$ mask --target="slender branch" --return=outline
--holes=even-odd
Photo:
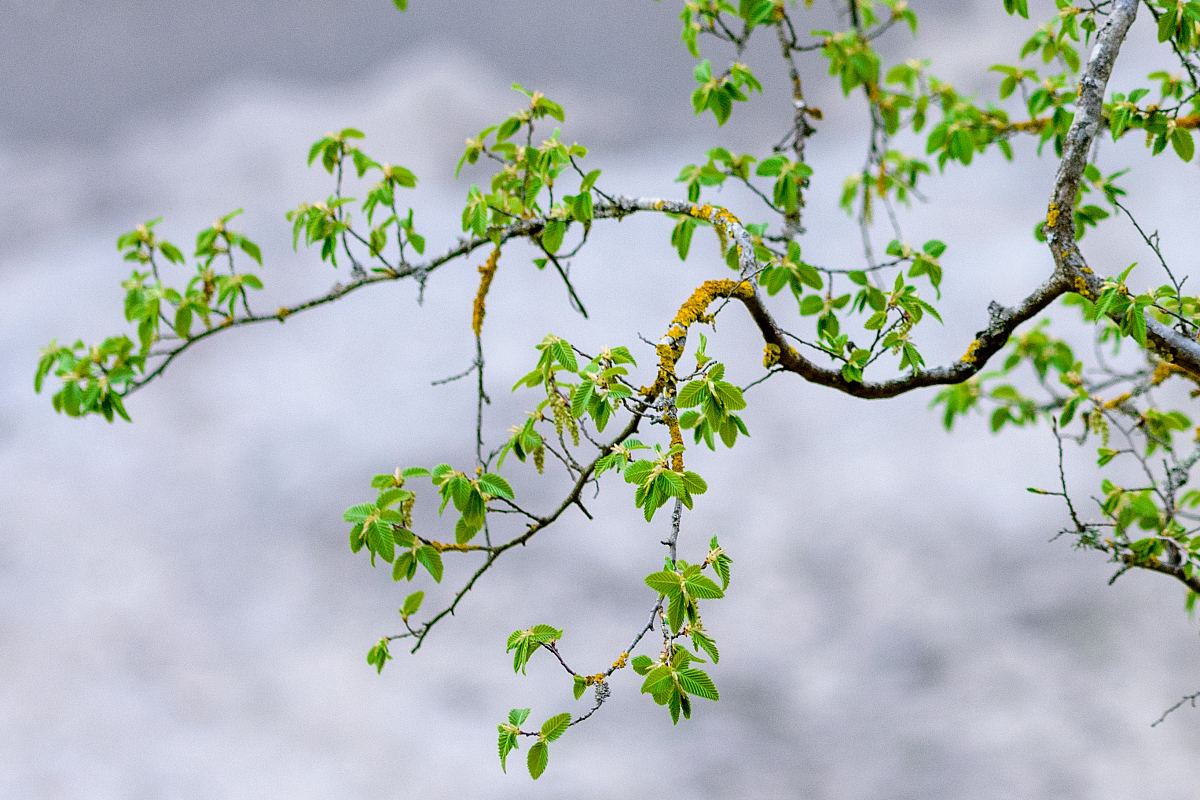
[[[433,628],[446,617],[454,614],[459,604],[483,574],[487,572],[499,557],[513,548],[524,545],[542,530],[550,526],[570,507],[578,503],[582,491],[594,471],[599,460],[616,446],[635,433],[641,423],[641,416],[634,415],[626,426],[596,457],[590,464],[586,465],[568,494],[552,512],[536,519],[523,534],[490,549],[484,562],[470,577],[454,596],[449,604],[412,632],[386,637],[391,640],[415,637],[411,652],[417,652]]]
[[[1156,727],[1165,721],[1167,717],[1187,704],[1195,708],[1200,700],[1200,691],[1186,696],[1164,711],[1160,717],[1155,721],[1151,723],[1151,727]]]

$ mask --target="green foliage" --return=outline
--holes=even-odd
[[[685,562],[679,561],[665,570],[653,573],[645,578],[646,584],[665,598],[667,602],[667,619],[673,631],[680,632],[685,621],[694,624],[700,620],[698,602],[702,599],[718,599],[724,597],[724,591],[713,581],[702,573],[703,565],[689,565]]]
[[[706,58],[698,64],[693,73],[694,78],[699,85],[692,94],[692,106],[697,115],[710,110],[719,125],[723,125],[730,119],[734,102],[747,102],[749,92],[763,92],[763,87],[753,73],[745,64],[734,62],[720,75],[714,74],[711,63]]]
[[[579,371],[580,382],[570,388],[570,407],[572,415],[579,420],[587,416],[594,421],[597,431],[603,431],[614,414],[622,408],[622,404],[634,396],[634,388],[622,380],[630,374],[627,366],[636,366],[636,361],[625,346],[613,348],[606,348]]]
[[[1106,554],[1119,572],[1141,566],[1185,583],[1187,609],[1195,608],[1200,545],[1194,526],[1200,491],[1189,486],[1189,471],[1200,459],[1191,415],[1155,390],[1169,379],[1200,383],[1184,343],[1200,340],[1200,303],[1171,268],[1156,231],[1142,228],[1126,205],[1125,169],[1106,173],[1096,163],[1064,162],[1050,209],[1037,206],[1033,235],[1052,244],[1055,295],[1030,294],[1022,306],[989,308],[989,321],[958,360],[931,368],[916,338],[928,317],[940,323],[942,292],[957,277],[942,238],[905,239],[899,210],[921,200],[936,171],[971,167],[992,154],[1015,160],[1022,136],[1060,157],[1089,133],[1074,125],[1103,102],[1093,127],[1106,127],[1116,147],[1191,163],[1200,105],[1192,57],[1200,44],[1200,0],[1153,0],[1148,4],[1164,51],[1183,71],[1160,70],[1084,105],[1084,93],[1104,88],[1081,54],[1115,52],[1093,47],[1114,4],[1055,1],[1053,16],[1030,30],[1027,0],[1002,0],[1020,39],[1012,63],[992,65],[996,95],[983,100],[962,94],[917,57],[889,65],[875,43],[895,25],[917,30],[917,17],[904,0],[851,0],[845,28],[797,32],[808,5],[772,0],[683,0],[681,39],[694,60],[691,108],[724,126],[736,105],[768,91],[743,59],[757,34],[784,58],[791,95],[787,136],[744,154],[717,145],[677,173],[687,199],[632,200],[600,189],[601,171],[580,166],[589,149],[564,137],[565,109],[542,93],[514,84],[521,106],[467,140],[455,173],[472,172],[458,223],[465,236],[442,256],[425,257],[426,241],[401,199],[419,182],[412,170],[367,154],[364,133],[350,126],[318,138],[306,156],[330,181],[324,200],[303,202],[287,214],[296,250],[302,242],[329,265],[351,267],[350,284],[268,315],[254,313],[265,255],[254,241],[231,227],[241,208],[198,231],[191,254],[162,237],[154,218],[119,236],[116,246],[133,270],[122,283],[127,330],[96,343],[50,344],[36,362],[34,389],[58,378],[51,405],[62,414],[129,419],[124,399],[195,343],[226,328],[276,319],[333,301],[363,285],[412,277],[422,288],[430,271],[490,248],[475,298],[475,353],[468,371],[442,382],[473,376],[477,398],[473,463],[398,469],[372,477],[373,498],[346,508],[350,550],[391,565],[393,581],[454,582],[460,587],[443,606],[427,611],[425,588],[408,592],[398,610],[403,630],[378,640],[366,658],[381,673],[397,640],[418,649],[496,560],[569,514],[590,518],[589,495],[616,481],[634,485],[633,502],[648,524],[669,503],[668,559],[644,580],[656,595],[651,622],[637,633],[630,650],[663,634],[657,654],[621,652],[609,668],[589,674],[568,666],[562,630],[543,624],[515,631],[506,640],[515,673],[524,675],[534,653],[546,649],[569,676],[575,702],[592,686],[596,703],[582,714],[560,713],[525,731],[530,709],[513,709],[497,729],[501,767],[527,736],[526,765],[533,780],[546,772],[550,745],[601,708],[619,671],[631,667],[654,702],[666,707],[673,722],[692,716],[692,699],[718,700],[718,689],[699,664],[718,663],[721,650],[702,622],[702,606],[729,590],[732,560],[714,536],[699,564],[681,558],[681,516],[708,487],[702,476],[684,467],[684,430],[713,450],[748,435],[746,389],[782,370],[868,398],[937,385],[934,401],[946,427],[979,412],[994,431],[1038,425],[1049,427],[1059,444],[1059,489],[1029,489],[1064,501],[1076,545]],[[575,344],[550,332],[534,346],[535,363],[512,387],[530,401],[527,414],[492,443],[480,323],[501,248],[522,239],[532,247],[534,267],[563,281],[572,306],[587,316],[568,269],[599,221],[656,213],[670,225],[670,244],[680,259],[726,264],[737,277],[701,283],[650,345],[644,367],[626,344],[595,349],[582,333]],[[804,242],[810,186],[820,178],[805,143],[825,117],[803,97],[810,79],[803,52],[817,52],[846,102],[862,105],[866,160],[842,181],[839,205],[860,227],[864,247],[838,267],[815,263]],[[711,358],[701,333],[692,372],[680,368],[691,332],[737,302],[746,306],[764,338],[764,375],[743,388],[726,379],[726,363]],[[1168,278],[1131,289],[1133,265],[1113,278],[1097,275],[1072,248],[1090,230],[1127,218]],[[524,507],[501,470],[510,454],[542,475],[566,475],[567,496],[544,512]],[[1068,492],[1063,442],[1089,446],[1103,475],[1092,523]],[[1059,295],[1078,312],[1095,345],[1079,352],[1043,320],[1017,328]],[[453,542],[414,523],[417,478],[430,481],[440,519],[452,508]],[[743,219],[721,204],[728,186],[746,193],[768,221]],[[895,230],[878,259],[874,225],[883,222]],[[701,255],[694,235],[703,227],[719,247]],[[700,44],[721,43],[723,53],[702,58]],[[1120,484],[1124,465],[1140,476],[1133,487]],[[473,558],[476,565],[462,573],[454,562]],[[1119,358],[1138,363],[1119,370],[1108,362]],[[609,282],[606,292],[636,291]]]
[[[719,700],[719,692],[709,675],[701,669],[690,666],[694,661],[704,663],[683,647],[673,645],[670,658],[654,665],[647,670],[641,689],[642,694],[650,694],[655,703],[667,707],[673,723],[678,723],[681,712],[685,719],[690,719],[692,711],[691,696],[713,701]]]
[[[552,644],[562,637],[563,632],[548,625],[540,624],[528,629],[514,631],[508,638],[506,652],[513,652],[513,663],[514,671],[523,674],[530,658],[536,651],[546,645]]]
[[[623,474],[625,481],[635,485],[635,506],[642,509],[647,522],[651,521],[656,511],[672,499],[679,499],[687,509],[693,508],[694,496],[707,491],[707,483],[694,471],[673,469],[670,464],[673,457],[683,452],[682,445],[674,445],[664,451],[660,447],[656,451],[658,458],[632,461],[625,467]]]
[[[367,658],[367,663],[375,667],[377,671],[380,675],[386,662],[392,659],[389,649],[389,641],[386,637],[381,639],[368,651]]]
[[[524,723],[530,713],[530,709],[524,708],[522,709],[513,709],[509,712],[508,721],[498,725],[499,738],[498,747],[502,770],[506,772],[506,763],[508,755],[514,750],[519,748],[520,725]]]
[[[567,712],[547,718],[536,733],[535,741],[527,753],[527,766],[531,777],[535,780],[544,773],[549,761],[549,743],[557,740],[564,734],[571,723],[571,715]],[[520,726],[528,719],[530,708],[510,710],[508,721],[498,726],[499,737],[498,747],[502,770],[506,771],[507,756],[514,750],[519,749],[519,736],[530,735],[521,731]]]
[[[747,428],[741,417],[731,412],[746,409],[746,403],[742,392],[739,388],[724,380],[725,366],[715,362],[702,376],[686,384],[679,391],[675,402],[679,408],[692,409],[680,415],[679,424],[683,429],[694,429],[695,442],[704,441],[710,449],[715,449],[714,434],[719,436],[727,447],[733,446],[739,433],[748,435]]]

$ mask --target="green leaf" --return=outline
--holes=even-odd
[[[788,162],[787,158],[781,155],[775,155],[761,161],[756,168],[756,175],[766,177],[774,177],[780,175],[784,166]]]
[[[571,721],[571,714],[565,712],[554,716],[546,720],[541,727],[540,731],[540,735],[545,741],[550,742],[555,741],[563,735],[569,726]]]
[[[653,665],[654,663],[650,657],[645,655],[638,655],[633,658],[630,663],[635,673],[641,676],[645,676]]]
[[[680,579],[677,573],[665,570],[647,575],[644,582],[651,588],[660,594],[669,597],[677,597],[681,594],[682,590]]]
[[[689,694],[713,701],[719,700],[719,693],[715,685],[707,673],[695,668],[682,668],[676,673],[680,686]]]
[[[443,563],[441,554],[434,547],[426,545],[418,548],[415,555],[418,562],[423,565],[436,582],[440,582],[443,575]]]
[[[488,494],[494,497],[500,497],[510,500],[514,500],[514,495],[513,490],[506,480],[497,474],[491,473],[485,473],[478,478],[479,487]]]
[[[410,580],[415,577],[415,573],[417,562],[411,551],[407,550],[398,554],[393,564],[393,581]]]
[[[676,405],[681,408],[689,408],[699,405],[704,397],[708,396],[707,386],[707,382],[702,380],[696,380],[686,384],[678,391],[676,399]]]
[[[641,693],[646,693],[655,694],[670,685],[673,679],[674,673],[669,665],[661,664],[649,671],[641,688]]]
[[[260,247],[255,243],[243,237],[240,240],[239,245],[245,254],[251,258],[261,266],[262,264],[262,257]]]
[[[712,638],[701,632],[693,629],[691,632],[691,638],[694,645],[697,649],[703,649],[706,654],[711,658],[714,663],[719,662],[720,655],[716,643]]]
[[[539,778],[544,772],[548,764],[548,747],[546,743],[542,741],[538,741],[530,748],[527,758],[527,764],[530,775],[535,780]]]
[[[540,238],[541,243],[547,252],[553,254],[557,252],[561,246],[566,232],[566,223],[560,220],[550,220],[546,224]]]
[[[1189,130],[1182,128],[1177,128],[1172,132],[1171,141],[1173,148],[1178,156],[1185,162],[1190,162],[1194,155],[1195,147],[1193,138]]]
[[[389,644],[387,638],[382,638],[368,651],[367,658],[368,664],[375,666],[377,670],[377,675],[381,673],[387,661],[392,659],[389,650]]]
[[[424,591],[417,591],[407,596],[404,602],[400,612],[403,617],[408,617],[418,612],[424,599]]]
[[[507,757],[511,752],[519,747],[518,740],[518,735],[512,726],[502,724],[498,726],[498,748],[502,771],[506,772],[506,761]]]
[[[696,598],[707,599],[719,599],[725,596],[721,589],[715,582],[703,575],[694,575],[685,580],[685,587],[689,595]]]
[[[533,641],[540,643],[549,643],[561,639],[563,635],[563,631],[546,624],[540,624],[533,626],[530,630],[530,634]]]
[[[573,350],[567,342],[561,339],[554,339],[551,345],[552,352],[558,362],[569,371],[574,372],[578,372],[578,365]]]
[[[707,490],[707,485],[701,476],[691,471],[687,471],[682,474],[683,485],[686,491],[692,494],[704,494]]]
[[[1158,19],[1157,32],[1157,38],[1159,42],[1166,42],[1173,36],[1176,28],[1175,21],[1176,21],[1175,14],[1172,12],[1165,13]]]
[[[623,474],[624,480],[629,483],[638,484],[643,484],[654,469],[654,463],[648,460],[640,460],[629,463],[625,468]]]
[[[365,503],[353,506],[347,509],[344,513],[343,517],[346,522],[363,522],[375,513],[376,509],[374,505]]]

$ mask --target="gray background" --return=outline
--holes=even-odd
[[[1130,575],[1108,588],[1109,566],[1050,538],[1062,521],[1061,508],[1022,489],[1053,481],[1053,440],[1045,430],[989,436],[980,417],[948,437],[925,393],[873,405],[781,377],[751,392],[750,438],[731,452],[690,456],[713,487],[684,522],[683,555],[697,557],[715,532],[737,560],[731,594],[705,616],[726,657],[713,671],[724,698],[675,729],[623,673],[605,710],[554,747],[549,772],[539,783],[497,770],[494,725],[511,706],[532,705],[537,718],[574,707],[561,673],[537,658],[525,679],[512,675],[502,644],[508,630],[544,620],[568,629],[563,649],[586,669],[602,668],[640,623],[652,599],[640,579],[658,563],[663,523],[641,524],[621,486],[610,483],[592,524],[573,514],[501,564],[414,658],[401,653],[378,678],[362,659],[408,590],[347,551],[340,509],[369,497],[368,476],[397,465],[470,462],[471,399],[467,386],[427,386],[469,363],[474,263],[460,262],[435,275],[422,308],[410,284],[378,286],[285,325],[242,330],[201,345],[130,403],[135,425],[61,419],[30,388],[35,352],[52,337],[95,339],[119,329],[122,266],[111,242],[139,220],[164,214],[163,234],[183,245],[216,215],[244,205],[242,227],[265,247],[266,308],[324,291],[338,277],[308,253],[292,254],[283,210],[329,191],[320,173],[302,168],[306,145],[326,129],[351,124],[368,131],[368,151],[414,168],[423,181],[411,200],[434,252],[452,242],[467,181],[451,176],[462,140],[517,106],[511,80],[544,89],[568,108],[564,137],[587,143],[610,191],[678,196],[674,173],[715,143],[760,151],[787,126],[786,89],[769,47],[751,48],[769,89],[722,130],[689,112],[690,60],[677,41],[676,3],[417,1],[406,16],[381,0],[276,3],[0,2],[0,797],[34,798],[609,797],[672,789],[707,796],[839,798],[1195,797],[1196,715],[1184,711],[1153,731],[1148,722],[1197,682],[1197,630],[1182,612],[1182,591],[1157,576]],[[686,266],[674,259],[662,219],[600,226],[573,273],[594,317],[586,324],[567,310],[560,285],[514,247],[505,253],[487,316],[493,436],[520,419],[530,400],[505,390],[532,363],[532,345],[552,330],[591,348],[655,336],[693,284],[724,271],[702,233]],[[906,217],[911,240],[946,239],[947,326],[921,334],[931,363],[958,355],[992,298],[1012,302],[1050,263],[1029,235],[1055,166],[1023,141],[1015,165],[992,158],[928,184],[932,203]],[[933,55],[935,70],[967,91],[994,91],[986,66],[1011,57],[1032,26],[977,3],[912,3],[924,15],[921,45],[898,30],[887,39],[888,58]],[[853,263],[858,234],[834,206],[842,178],[862,160],[861,106],[838,101],[816,57],[803,62],[812,100],[828,112],[810,152],[817,173],[804,252],[818,262]],[[1167,251],[1186,272],[1194,248],[1195,172],[1167,159],[1144,169],[1131,203],[1163,229]],[[745,320],[727,315],[710,350],[752,380],[759,347]],[[1149,257],[1119,224],[1085,242],[1101,271]],[[1115,80],[1125,85],[1154,64],[1152,29],[1140,22]],[[547,508],[558,488],[508,469],[529,504]],[[1100,153],[1106,170],[1141,161],[1132,143]],[[1095,485],[1083,452],[1072,470],[1083,493]],[[721,199],[752,219],[752,201],[732,191]],[[830,21],[824,0],[802,28]]]

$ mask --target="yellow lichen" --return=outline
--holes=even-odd
[[[667,344],[660,344],[655,346],[659,367],[655,382],[650,387],[641,387],[640,391],[647,400],[653,399],[666,387],[669,379],[673,378],[675,364],[680,354],[680,349]]]
[[[465,543],[450,543],[433,540],[429,540],[428,544],[439,552],[468,552],[482,550],[487,548],[479,545],[473,545]]]
[[[1163,359],[1156,366],[1151,376],[1150,381],[1151,385],[1155,386],[1159,385],[1172,375],[1178,375],[1200,385],[1200,377],[1189,370],[1176,364],[1170,362],[1170,354],[1164,354]],[[1193,390],[1193,397],[1197,393]]]
[[[1128,392],[1125,392],[1103,403],[1102,407],[1109,410],[1117,408],[1132,398],[1132,394]]]
[[[738,218],[728,210],[722,207],[717,209],[716,214],[716,219],[723,224],[729,226],[740,226],[741,224]]]
[[[480,335],[484,318],[486,313],[486,298],[496,271],[501,248],[497,247],[492,250],[484,264],[477,268],[481,276],[478,289],[474,299],[471,328],[476,336]]]
[[[713,319],[706,313],[709,306],[716,298],[732,298],[747,299],[753,296],[753,286],[747,282],[729,279],[704,281],[680,307],[668,330],[666,341],[656,346],[659,369],[654,383],[650,387],[641,387],[641,393],[648,402],[664,392],[673,396],[676,384],[675,365],[683,350],[683,341],[690,326],[694,323]],[[670,410],[664,416],[664,422],[669,428],[671,445],[683,445],[683,437],[674,411]],[[672,458],[672,470],[683,471],[683,456],[677,452]]]
[[[753,296],[753,286],[748,282],[729,279],[707,280],[694,290],[693,294],[682,304],[673,322],[686,330],[692,324],[703,319],[709,305],[715,298],[734,298],[747,299]]]
[[[612,668],[614,671],[622,669],[627,665],[629,654],[628,652],[623,651],[613,663]]]
[[[681,306],[667,331],[668,342],[656,346],[659,363],[659,372],[653,385],[641,388],[642,394],[648,401],[673,384],[675,363],[681,354],[681,342],[691,325],[700,321],[712,321],[705,312],[714,299],[723,297],[747,299],[753,295],[753,286],[746,282],[729,279],[706,281],[694,290],[692,294]]]
[[[668,428],[671,447],[684,445],[681,430],[675,411],[670,411],[664,415],[664,421]],[[682,452],[677,452],[672,456],[671,463],[671,467],[673,471],[681,473],[684,471],[684,464]]]
[[[292,312],[289,308],[282,306],[276,310],[276,316],[281,322],[287,318]]]
[[[1000,126],[1002,129],[1021,132],[1041,132],[1050,124],[1051,120],[1047,117],[1036,117],[1028,120],[1024,120],[1013,122],[1001,122]]]
[[[1156,366],[1150,378],[1151,385],[1158,386],[1173,374],[1181,370],[1176,366],[1165,361],[1160,361]]]
[[[1057,202],[1053,202],[1049,205],[1046,217],[1046,223],[1049,228],[1053,228],[1055,227],[1060,215],[1060,210]]]
[[[693,205],[688,209],[688,214],[692,217],[725,227],[741,227],[740,220],[726,208],[707,204]]]
[[[780,356],[780,349],[777,344],[769,343],[764,346],[763,367],[769,369],[779,362]]]
[[[966,351],[960,360],[965,363],[970,364],[974,364],[977,359],[976,353],[983,343],[978,339],[974,339],[969,345]]]

